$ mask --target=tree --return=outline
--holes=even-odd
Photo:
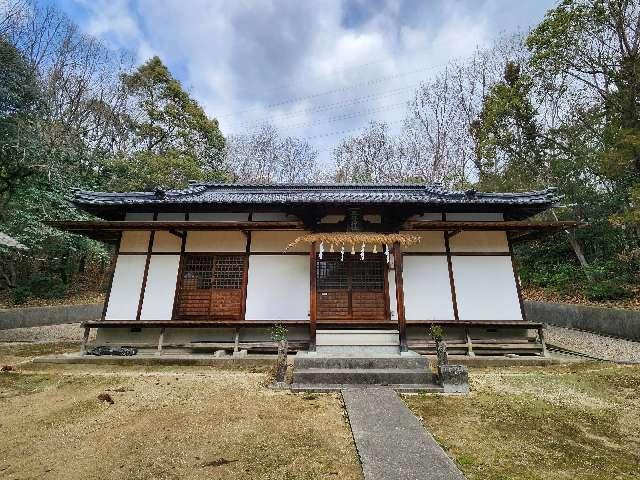
[[[17,49],[5,39],[0,36],[0,215],[20,183],[36,173],[37,169],[44,163],[46,155],[44,151],[39,125],[42,112],[41,95],[33,69],[25,60]]]
[[[131,131],[131,145],[133,150],[159,154],[171,151],[194,156],[212,168],[219,166],[220,155],[225,143],[225,139],[219,129],[217,120],[208,118],[201,106],[183,89],[179,81],[174,78],[159,57],[155,56],[132,73],[121,75],[130,106],[128,110],[126,122]]]
[[[402,181],[407,175],[397,151],[396,140],[389,133],[387,124],[371,122],[365,130],[359,135],[343,140],[339,146],[334,149],[333,155],[336,166],[335,180],[340,183],[380,183]]]
[[[484,99],[482,109],[477,118],[471,125],[471,133],[475,141],[480,188],[492,190],[524,190],[544,187],[548,176],[548,171],[545,166],[544,151],[540,128],[537,123],[536,117],[537,113],[530,99],[533,83],[529,76],[521,73],[521,66],[514,62],[508,61],[505,66],[503,80],[493,85]]]
[[[540,79],[542,93],[552,104],[563,106],[556,109],[560,124],[568,117],[582,117],[587,121],[575,124],[583,129],[587,135],[594,139],[591,143],[600,166],[599,176],[616,184],[615,190],[624,192],[617,219],[630,219],[632,224],[638,224],[632,219],[640,217],[634,199],[640,191],[640,74],[640,3],[632,0],[565,0],[555,8],[548,11],[544,19],[528,36],[526,43],[532,53],[531,66],[533,74]],[[573,147],[568,138],[557,136],[557,148],[565,151]]]
[[[318,172],[317,162],[318,152],[305,140],[292,137],[281,138],[277,129],[272,124],[263,124],[254,132],[247,134],[230,136],[224,154],[226,162],[234,174],[235,180],[241,182],[284,183],[310,183],[316,179]]]

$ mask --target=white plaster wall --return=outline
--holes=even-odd
[[[442,213],[438,212],[428,212],[430,213],[426,213],[419,215],[415,215],[411,217],[410,216],[410,220],[421,221],[442,221]]]
[[[509,248],[505,231],[462,231],[451,237],[449,241],[451,252],[501,252],[505,253],[509,252]]]
[[[503,213],[446,213],[446,221],[503,221]]]
[[[510,256],[453,256],[452,260],[458,310],[460,320],[522,320],[516,285]]]
[[[310,298],[310,277],[309,260],[308,256],[259,255],[250,257],[249,264],[247,292],[246,315],[246,320],[304,320],[309,318]]]
[[[141,320],[170,320],[172,316],[174,298],[180,255],[151,255],[141,315]]]
[[[403,277],[405,308],[405,315],[407,320],[450,320],[454,319],[453,307],[448,269],[446,256],[404,256],[403,261]]]
[[[299,219],[296,216],[287,214],[283,212],[254,212],[252,216],[252,221],[295,221]]]
[[[153,219],[153,213],[147,212],[129,212],[125,214],[125,220],[130,221],[152,221]]]
[[[162,213],[158,213],[157,218],[158,221],[184,221],[185,219],[185,213],[179,212],[166,212]]]
[[[345,215],[326,215],[320,219],[320,223],[338,223],[343,221],[345,217]]]
[[[253,231],[251,234],[251,252],[269,252],[273,253],[284,252],[288,245],[298,237],[310,233],[305,231]],[[300,243],[286,251],[290,252],[309,252],[311,246],[307,243]]]
[[[187,235],[185,250],[187,252],[245,252],[246,248],[246,236],[240,231],[189,231]]]
[[[247,221],[249,213],[235,212],[221,212],[217,213],[199,212],[192,212],[189,216],[189,221],[211,221],[215,222],[220,221],[228,221],[232,222],[237,221]]]
[[[123,231],[120,244],[119,252],[147,252],[150,234],[150,231]]]
[[[181,248],[181,238],[167,231],[155,231],[154,239],[152,251],[155,252],[180,252]]]
[[[388,270],[388,292],[389,296],[390,316],[391,320],[397,320],[398,316],[397,307],[397,297],[395,277],[395,271],[391,270]]]
[[[137,311],[146,261],[146,255],[120,255],[117,259],[105,318],[117,320],[135,320]]]
[[[415,245],[402,247],[402,252],[445,252],[444,237],[444,233],[440,231],[405,231],[400,233],[412,235],[417,235],[421,237],[421,241]]]

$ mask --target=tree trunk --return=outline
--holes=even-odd
[[[288,343],[286,339],[278,341],[278,353],[277,364],[276,377],[275,379],[276,383],[284,383],[286,375],[287,369],[287,357]]]

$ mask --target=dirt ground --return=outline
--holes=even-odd
[[[550,480],[623,479],[640,479],[640,366],[616,366],[604,363],[582,363],[563,366],[535,367],[518,367],[470,371],[472,394],[467,397],[427,395],[406,396],[405,401],[440,443],[457,462],[469,480],[540,479]]]
[[[361,470],[339,395],[290,394],[265,388],[270,374],[268,368],[245,371],[228,371],[204,367],[116,367],[75,365],[43,367],[37,364],[21,364],[14,371],[0,374],[0,478],[13,479],[362,479]],[[0,363],[5,364],[36,354],[26,346],[0,346]],[[114,404],[98,400],[100,394],[109,394]],[[38,353],[46,353],[47,347],[40,345]]]

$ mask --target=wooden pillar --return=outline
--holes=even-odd
[[[310,302],[309,325],[309,334],[310,336],[309,351],[315,351],[316,347],[316,330],[317,308],[317,291],[316,282],[317,278],[316,255],[316,243],[312,242],[310,249],[310,254],[309,258],[310,264]]]
[[[163,345],[164,341],[165,328],[163,326],[160,331],[159,337],[157,350],[157,354],[160,355],[162,354]]]
[[[546,344],[543,331],[543,326],[539,326],[538,328],[538,332],[539,340],[541,344],[542,348],[542,356],[547,358],[548,354]]]
[[[90,333],[90,328],[88,327],[84,327],[84,331],[83,338],[81,343],[80,352],[81,356],[86,354],[86,348]]]
[[[473,347],[471,338],[468,327],[465,327],[465,336],[467,351],[467,355],[472,357],[476,355],[475,354],[473,350]]]
[[[240,330],[239,328],[235,328],[234,331],[234,353],[240,352],[239,351],[239,344]]]
[[[404,298],[403,283],[403,263],[402,254],[399,242],[395,242],[393,246],[394,263],[395,273],[396,293],[398,320],[398,324],[400,344],[400,351],[404,352],[408,351],[406,333],[406,324]]]

